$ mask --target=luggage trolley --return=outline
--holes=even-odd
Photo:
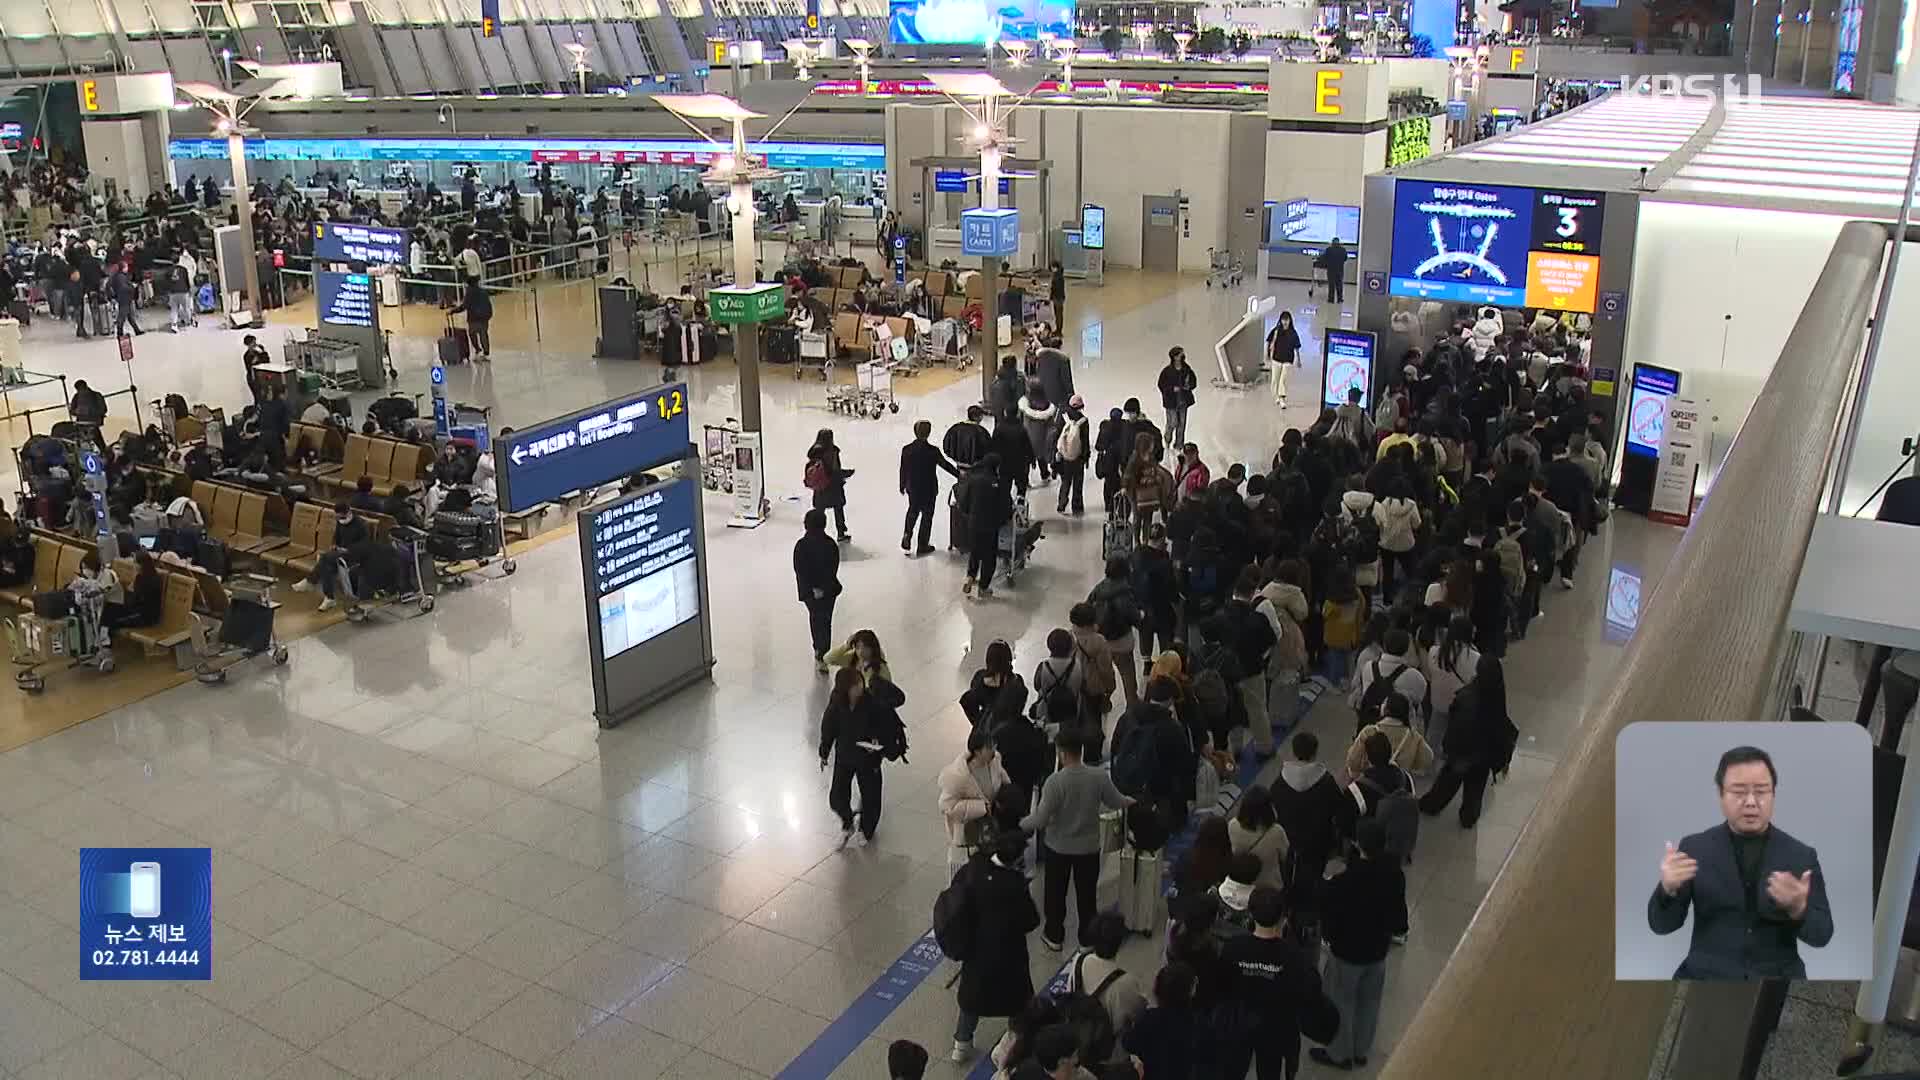
[[[1244,279],[1244,273],[1241,261],[1230,252],[1210,247],[1208,253],[1210,266],[1205,285],[1208,289],[1217,286],[1224,289],[1241,285]]]
[[[515,560],[504,554],[506,547],[503,518],[491,501],[474,501],[466,511],[441,509],[435,513],[426,532],[418,542],[424,545],[427,557],[419,563],[422,576],[431,567],[434,591],[441,587],[462,587],[471,583],[469,579],[479,571],[494,565],[497,558],[501,577],[510,576],[518,570]]]
[[[1020,573],[1025,570],[1034,546],[1044,536],[1044,526],[1033,521],[1026,496],[1016,495],[1013,499],[1013,513],[1007,524],[1002,526],[997,537],[999,569],[1003,572],[1007,586],[1016,586]]]
[[[434,611],[440,578],[423,531],[404,527],[395,527],[389,541],[394,546],[401,578],[396,589],[363,598],[356,597],[344,610],[349,622],[366,623],[375,612],[396,611],[399,605],[410,604],[417,608],[417,614],[426,614]]]
[[[103,621],[105,601],[103,592],[73,595],[70,613],[60,618],[30,613],[5,621],[14,664],[20,668],[15,677],[17,687],[26,693],[38,693],[45,689],[46,677],[44,669],[64,662],[70,667],[87,667],[104,674],[114,671],[115,660]]]
[[[210,685],[225,683],[229,669],[255,656],[268,654],[277,667],[289,662],[289,649],[275,636],[274,619],[280,605],[273,595],[276,579],[268,575],[244,574],[228,580],[229,605],[225,616],[217,621],[195,614],[190,627],[190,643],[197,660],[193,670],[197,680]]]
[[[894,364],[886,361],[876,361],[858,366],[856,370],[857,396],[855,414],[877,419],[887,412],[898,413],[898,404],[893,390]],[[907,347],[902,340],[899,344],[903,350]]]

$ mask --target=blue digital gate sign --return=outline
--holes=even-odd
[[[356,262],[401,265],[407,262],[410,240],[405,230],[336,222],[318,222],[313,225],[313,256],[319,262]]]
[[[685,382],[656,387],[529,427],[500,434],[494,443],[499,503],[504,512],[516,513],[543,503],[560,501],[566,494],[613,481],[685,456],[691,443]]]
[[[591,570],[603,658],[609,658],[651,640],[699,615],[701,598],[697,558],[695,501],[698,490],[691,480],[681,479],[584,515],[591,538]]]
[[[317,270],[313,275],[316,293],[319,320],[323,325],[346,326],[369,328],[374,327],[374,299],[370,276],[363,273],[341,273]]]
[[[978,176],[970,177],[965,170],[935,170],[933,178],[935,192],[964,193],[979,180]],[[1003,175],[998,178],[998,192],[1003,195],[1009,194],[1011,189],[1011,178]]]
[[[1323,372],[1323,404],[1330,408],[1347,404],[1350,389],[1357,388],[1361,391],[1360,406],[1371,408],[1370,384],[1376,349],[1376,336],[1370,332],[1327,329],[1324,340],[1325,361]]]
[[[1628,453],[1658,458],[1663,440],[1668,400],[1679,392],[1680,373],[1672,369],[1636,362],[1631,377],[1624,448]]]

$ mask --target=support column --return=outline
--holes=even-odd
[[[1893,72],[1894,80],[1893,103],[1898,107],[1912,108],[1920,104],[1920,19],[1902,18],[1897,24],[1893,53]]]
[[[979,352],[981,372],[981,400],[984,405],[991,401],[993,382],[998,370],[999,348],[997,330],[999,311],[999,284],[1001,259],[994,257],[982,257],[983,296],[982,301],[983,329],[980,337]]]
[[[244,137],[236,130],[227,137],[238,222],[243,246],[248,255],[244,259],[244,278],[248,302],[249,326],[263,326],[263,304],[257,260],[253,254],[257,249],[251,218],[251,201],[244,152]]]
[[[1748,56],[1748,71],[1771,78],[1775,70],[1778,48],[1777,25],[1782,9],[1782,0],[1755,0],[1752,7],[1751,34]]]
[[[1731,24],[1730,54],[1733,58],[1744,60],[1748,59],[1752,36],[1752,12],[1750,0],[1734,0]],[[1745,65],[1746,72],[1755,70],[1750,62]]]

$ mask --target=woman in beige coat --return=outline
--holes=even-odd
[[[994,794],[1010,781],[998,757],[992,736],[982,727],[977,727],[969,734],[966,751],[943,769],[938,778],[940,812],[946,821],[949,837],[949,870],[971,854],[975,843],[969,839],[969,823],[983,819],[989,815]]]

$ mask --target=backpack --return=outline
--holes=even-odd
[[[805,467],[803,475],[803,484],[808,490],[817,492],[825,489],[831,484],[827,468],[822,461],[816,459],[809,461]]]
[[[1396,394],[1389,393],[1381,395],[1375,407],[1373,418],[1375,430],[1379,432],[1392,432],[1401,414],[1401,396]]]
[[[1215,645],[1202,656],[1196,657],[1200,668],[1193,681],[1193,693],[1209,729],[1217,731],[1234,727],[1233,718],[1240,695],[1235,691],[1239,681],[1238,658],[1231,648],[1222,643]]]
[[[971,860],[958,869],[933,903],[932,926],[937,945],[948,958],[964,963],[968,960],[973,948],[978,919],[972,897],[973,865]]]
[[[1099,602],[1096,606],[1096,625],[1103,637],[1110,641],[1124,636],[1134,630],[1142,620],[1142,613],[1132,593],[1128,591]]]
[[[1382,676],[1379,659],[1369,665],[1373,675],[1356,710],[1361,725],[1377,724],[1381,718],[1382,709],[1387,698],[1393,692],[1397,680],[1410,668],[1403,666],[1390,677]]]
[[[1098,996],[1123,974],[1124,970],[1115,970],[1091,992],[1071,989],[1056,996],[1055,1001],[1060,1010],[1063,1022],[1073,1030],[1076,1036],[1080,1059],[1091,1062],[1105,1062],[1112,1058],[1118,1037],[1110,1015]],[[1080,963],[1076,962],[1071,986],[1085,986],[1080,971]]]
[[[1363,787],[1372,791],[1379,797],[1372,816],[1382,824],[1386,837],[1386,849],[1404,862],[1410,860],[1417,842],[1420,814],[1411,776],[1401,769],[1406,786],[1389,794],[1363,775],[1355,781],[1354,797],[1364,811],[1364,798],[1357,789]]]
[[[1342,554],[1356,566],[1371,563],[1379,558],[1380,528],[1369,509],[1368,513],[1356,515],[1346,519],[1342,529]]]
[[[1036,696],[1030,714],[1036,722],[1058,725],[1077,719],[1079,712],[1079,701],[1069,681],[1078,661],[1078,649],[1068,658],[1066,667],[1055,675],[1052,682],[1044,689],[1039,686],[1041,670],[1052,673],[1054,669],[1045,665],[1036,670],[1034,685]]]
[[[1071,463],[1082,461],[1085,451],[1085,420],[1067,420],[1064,425],[1057,440],[1055,449],[1059,460]]]
[[[1197,497],[1205,492],[1210,482],[1210,470],[1202,463],[1197,463],[1181,475],[1179,496],[1183,499]]]
[[[1052,770],[1054,756],[1045,732],[1036,724],[1020,717],[1013,717],[991,730],[1011,783],[1032,791]]]
[[[1111,758],[1111,775],[1115,786],[1123,793],[1138,797],[1145,794],[1157,770],[1157,743],[1153,724],[1142,720],[1132,725],[1124,738],[1115,744]]]
[[[1493,550],[1499,561],[1509,599],[1518,599],[1524,589],[1527,575],[1524,551],[1514,534],[1504,534],[1493,544]]]
[[[1217,600],[1219,573],[1217,563],[1209,559],[1203,559],[1188,565],[1188,592],[1194,599],[1203,602],[1210,610],[1212,601]]]

